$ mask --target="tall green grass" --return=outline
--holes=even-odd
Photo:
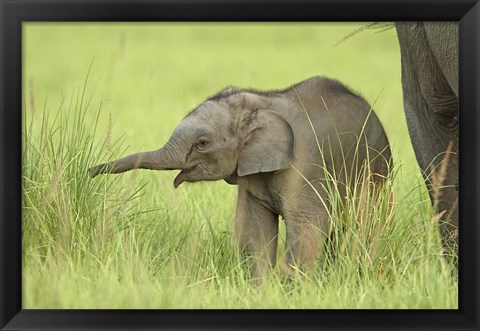
[[[357,181],[367,183],[347,193],[347,200],[340,200],[335,175],[331,176],[328,200],[333,206],[330,215],[334,240],[327,247],[317,270],[300,274],[293,284],[285,284],[277,267],[258,289],[232,242],[229,220],[211,210],[199,211],[206,206],[195,205],[195,196],[182,197],[193,204],[179,208],[171,199],[167,205],[158,205],[147,197],[148,185],[132,176],[124,187],[112,175],[90,179],[85,169],[105,158],[114,160],[123,150],[122,140],[111,140],[110,129],[99,139],[95,139],[101,104],[94,107],[81,90],[61,105],[52,119],[47,111],[31,115],[30,122],[24,122],[23,190],[24,307],[34,308],[295,308],[455,308],[457,293],[453,267],[441,257],[441,247],[436,220],[427,203],[419,187],[413,189],[411,195],[392,203],[394,170],[380,190],[373,194],[366,169]],[[86,114],[93,114],[94,122],[86,121]],[[283,232],[281,242],[285,241]]]
[[[236,77],[239,85],[253,77],[256,83],[265,85],[278,79],[278,63],[257,76],[234,66],[231,70],[217,71],[215,77],[201,77],[202,68],[190,75],[189,91],[162,86],[161,92],[154,93],[136,78],[138,73],[127,68],[142,68],[137,60],[172,63],[172,71],[181,76],[183,55],[170,62],[173,51],[153,52],[160,60],[151,61],[139,44],[129,47],[151,30],[145,26],[133,28],[120,25],[124,37],[116,39],[115,29],[108,27],[85,27],[76,39],[63,38],[53,27],[32,26],[26,36],[26,50],[36,46],[35,58],[27,52],[23,118],[23,209],[23,308],[457,308],[457,279],[455,267],[443,258],[437,223],[421,175],[410,170],[415,166],[411,151],[404,152],[408,146],[395,142],[408,138],[398,118],[402,118],[401,104],[392,111],[390,107],[396,100],[387,89],[375,106],[389,136],[397,163],[376,197],[369,193],[368,184],[349,193],[349,199],[340,202],[334,184],[330,188],[330,199],[338,207],[330,210],[335,240],[327,245],[317,269],[307,273],[299,272],[295,282],[284,284],[278,266],[259,286],[250,277],[244,260],[239,256],[232,237],[236,189],[223,182],[187,184],[176,190],[172,189],[173,173],[163,172],[134,171],[119,175],[88,177],[87,170],[90,166],[119,157],[130,151],[160,145],[183,115],[165,110],[158,116],[160,106],[187,110],[202,101],[216,86]],[[182,40],[186,40],[203,52],[203,44],[210,45],[209,37],[240,31],[237,39],[228,41],[229,49],[208,49],[203,53],[213,57],[240,49],[244,60],[251,56],[266,67],[272,58],[256,53],[249,54],[248,46],[253,40],[259,48],[256,29],[198,29],[206,33],[190,37],[188,27],[176,26],[165,31],[157,27],[151,28],[172,42],[169,46],[183,48]],[[72,75],[65,57],[58,57],[59,65],[51,68],[56,74],[51,76],[38,65],[51,48],[42,48],[34,38],[47,29],[53,42],[69,44],[76,42],[92,46],[84,48],[81,76]],[[295,27],[277,31],[275,26],[262,40],[288,40],[293,44],[303,45],[307,40],[296,41]],[[310,63],[300,65],[292,60],[292,68],[281,67],[288,75],[280,78],[293,83],[296,76],[312,71]],[[103,53],[90,64],[92,56],[84,55],[92,49],[111,49],[103,45],[115,45],[106,58],[115,60],[102,76]],[[285,227],[280,221],[279,256],[284,255]],[[202,64],[209,68],[223,68],[220,57]],[[332,45],[352,29],[348,27],[340,30],[328,45]],[[316,66],[326,69],[325,63],[331,59],[313,57]],[[58,47],[58,51],[80,61],[67,47]],[[172,79],[169,69],[165,67],[165,75],[174,87],[181,81]],[[342,52],[342,66],[339,72],[347,72],[349,63]],[[302,25],[298,30],[309,32],[308,39],[318,30]],[[80,27],[66,26],[62,33],[78,32]],[[127,111],[137,106],[143,110],[136,114],[147,114],[145,118]],[[105,33],[82,41],[82,37],[98,31]],[[372,81],[374,92],[368,100],[378,94],[378,86]],[[90,79],[82,78],[91,64]],[[92,45],[96,37],[104,41]],[[232,63],[240,59],[237,53]],[[128,98],[138,95],[134,102]]]

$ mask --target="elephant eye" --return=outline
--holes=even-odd
[[[202,139],[198,141],[195,145],[197,149],[202,150],[206,149],[209,145],[209,141],[204,139]]]
[[[458,124],[458,118],[456,114],[454,115],[447,114],[449,115],[438,116],[437,118],[440,125],[442,125],[442,127],[447,129],[449,130],[453,130],[457,128]]]

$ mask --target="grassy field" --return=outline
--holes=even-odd
[[[365,31],[335,46],[337,42],[362,24],[83,24],[29,23],[24,25],[23,118],[23,308],[457,308],[457,277],[453,267],[442,259],[436,223],[411,146],[402,109],[399,48],[394,29],[380,33]],[[232,233],[236,188],[222,181],[181,185],[176,191],[172,184],[176,172],[135,171],[115,176],[87,177],[87,167],[136,151],[156,149],[165,143],[175,126],[191,109],[227,85],[265,89],[283,88],[315,75],[323,75],[341,80],[372,103],[378,98],[374,108],[388,135],[396,163],[393,185],[395,204],[392,219],[383,226],[381,213],[372,218],[368,229],[378,228],[382,231],[361,231],[354,218],[359,215],[352,211],[340,253],[313,272],[303,275],[293,283],[283,284],[277,269],[259,287],[253,284],[233,244]],[[285,243],[283,226],[279,242]]]

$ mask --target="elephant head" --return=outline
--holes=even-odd
[[[445,246],[456,248],[458,241],[458,123],[459,116],[458,99],[458,22],[397,22],[396,26],[401,52],[403,93],[405,113],[410,136],[417,160],[424,175],[432,203],[440,218],[441,235]]]
[[[118,160],[96,166],[89,169],[90,176],[94,177],[100,174],[125,172],[134,169],[169,170],[180,170],[174,181],[175,189],[184,182],[211,181],[223,179],[230,179],[262,172],[270,172],[288,168],[293,157],[293,132],[288,122],[273,109],[268,97],[233,88],[223,91],[203,103],[186,116],[175,129],[167,143],[160,149],[128,155]]]

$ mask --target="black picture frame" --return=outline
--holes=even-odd
[[[229,330],[252,329],[261,330],[346,329],[437,329],[476,330],[480,328],[479,283],[479,238],[479,168],[480,65],[480,3],[472,0],[387,1],[357,0],[317,1],[300,0],[258,1],[180,0],[174,1],[142,0],[98,1],[86,0],[0,0],[1,32],[0,144],[0,210],[1,214],[0,223],[0,330],[105,329],[142,330],[146,329],[173,330],[213,329]],[[226,21],[418,21],[459,21],[460,27],[459,45],[460,135],[460,168],[459,213],[460,217],[459,310],[22,310],[21,227],[21,116],[22,94],[22,22],[79,21]]]

